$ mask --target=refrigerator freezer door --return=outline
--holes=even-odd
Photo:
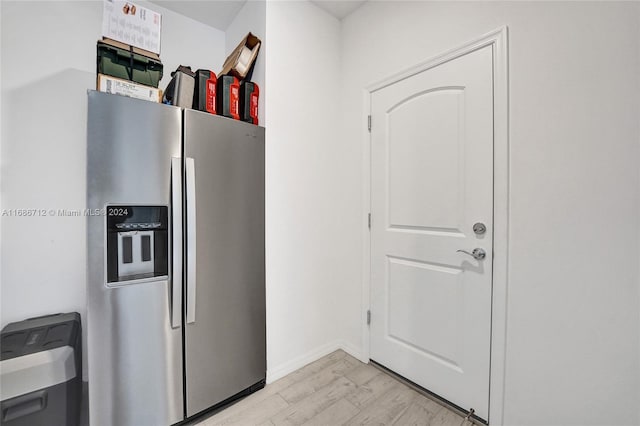
[[[185,324],[186,398],[187,416],[192,416],[228,398],[265,378],[266,369],[264,211],[264,128],[192,110],[185,110],[185,158],[194,158],[194,188],[185,188],[185,193],[194,192],[196,197],[195,228],[187,222],[185,238],[189,247],[189,229],[197,229],[196,253],[195,322]]]
[[[172,296],[172,270],[162,277],[134,280],[115,287],[107,287],[105,244],[107,237],[105,215],[87,217],[87,236],[88,348],[90,424],[94,426],[111,425],[125,426],[168,425],[183,420],[182,328],[172,328],[171,312],[181,311],[181,291]],[[89,92],[88,118],[87,185],[87,208],[104,209],[107,204],[169,206],[171,202],[171,157],[181,157],[181,110],[149,102],[96,92]],[[169,248],[173,242],[169,231]]]

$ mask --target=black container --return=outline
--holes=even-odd
[[[236,77],[228,75],[223,75],[218,78],[217,95],[216,93],[217,105],[216,109],[218,115],[220,115],[238,120],[240,119],[239,108],[240,89],[238,80]]]
[[[244,80],[240,86],[240,119],[243,121],[258,125],[258,112],[259,88],[256,83]]]
[[[195,74],[189,66],[184,66],[180,65],[175,71],[171,73],[172,79],[165,90],[163,97],[163,103],[184,108],[192,108],[193,104],[195,80]]]
[[[82,379],[81,322],[79,313],[67,313],[44,316],[9,324],[1,331],[1,360],[4,370],[12,364],[20,363],[22,368],[9,380],[3,377],[2,396],[9,396],[0,402],[1,412],[0,424],[8,426],[75,426],[79,425],[82,393]],[[36,360],[35,354],[49,352],[41,357],[47,361]],[[32,380],[36,371],[37,380]]]
[[[137,53],[138,49],[129,47],[129,51],[125,48],[127,45],[111,41],[97,41],[97,70],[98,74],[103,74],[135,82],[141,84],[157,88],[163,75],[163,65],[160,60]]]
[[[193,104],[193,109],[201,111],[208,112],[212,114],[216,114],[216,93],[217,79],[215,73],[211,71],[200,69],[196,71]]]

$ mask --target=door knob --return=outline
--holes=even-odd
[[[482,223],[478,222],[473,225],[473,230],[475,234],[480,235],[484,234],[486,231],[486,226]]]
[[[471,251],[473,252],[469,252],[465,250],[457,250],[457,252],[461,252],[467,254],[471,256],[477,260],[481,260],[485,258],[486,257],[486,253],[484,249],[480,248],[476,248]]]

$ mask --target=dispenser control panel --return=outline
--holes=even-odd
[[[134,280],[159,278],[163,279],[167,277],[169,260],[168,231],[168,206],[163,206],[108,205],[106,209],[106,235],[107,286],[129,284]]]

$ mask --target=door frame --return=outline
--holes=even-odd
[[[494,425],[503,425],[506,358],[507,305],[508,287],[509,199],[509,108],[508,65],[508,27],[505,25],[480,37],[363,88],[363,133],[362,137],[363,153],[363,231],[363,238],[362,325],[362,340],[363,356],[364,360],[370,360],[370,329],[367,323],[367,312],[370,308],[371,270],[371,235],[367,218],[371,210],[371,134],[368,128],[368,118],[371,113],[371,96],[376,91],[419,73],[488,46],[493,46],[494,141],[494,181],[493,226],[494,232],[493,249],[494,255],[493,262],[489,393],[489,424]]]

